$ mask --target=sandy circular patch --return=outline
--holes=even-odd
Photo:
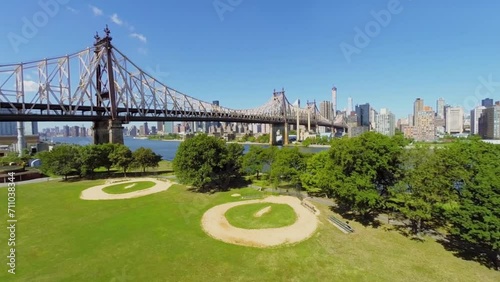
[[[270,247],[285,244],[290,244],[302,241],[312,236],[317,227],[318,223],[316,216],[310,211],[302,205],[300,200],[294,197],[288,196],[271,196],[261,200],[251,200],[228,203],[216,206],[208,210],[202,217],[202,226],[205,232],[214,238],[229,243],[239,245],[257,247]],[[233,207],[252,203],[268,203],[287,204],[293,208],[297,215],[297,219],[295,223],[286,227],[261,229],[245,229],[232,226],[228,221],[225,216],[226,211]]]
[[[156,193],[167,190],[172,184],[172,182],[168,181],[167,182],[158,180],[154,178],[139,178],[123,181],[117,181],[113,183],[113,181],[107,181],[107,183],[102,185],[91,187],[81,192],[80,198],[84,200],[106,200],[127,199],[140,197]],[[155,186],[145,189],[127,193],[115,194],[109,194],[103,191],[103,189],[109,186],[117,184],[138,182],[139,181],[150,181],[155,183]]]

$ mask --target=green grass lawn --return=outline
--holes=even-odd
[[[157,183],[150,181],[137,181],[139,182],[127,183],[123,183],[111,185],[103,189],[104,192],[111,194],[120,194],[132,192],[140,190],[147,189],[153,187]]]
[[[203,194],[188,191],[184,186],[174,185],[167,191],[129,200],[99,201],[86,201],[79,199],[81,191],[89,187],[102,184],[103,180],[67,183],[53,181],[35,184],[17,184],[16,207],[17,221],[16,230],[16,275],[7,273],[7,204],[7,188],[0,188],[0,218],[1,226],[0,247],[2,266],[0,281],[39,281],[43,282],[66,281],[287,281],[500,281],[500,272],[490,270],[478,263],[457,258],[430,238],[423,242],[413,241],[394,231],[389,231],[382,227],[376,229],[362,226],[353,221],[349,224],[357,231],[349,235],[343,234],[326,220],[325,216],[331,214],[326,207],[317,205],[322,214],[318,230],[310,239],[291,246],[267,249],[253,248],[228,244],[214,239],[203,232],[200,222],[204,212],[215,205],[240,200],[230,196],[234,193],[249,196],[261,193],[249,188],[213,194]]]
[[[236,227],[248,229],[275,228],[287,226],[292,224],[297,220],[297,216],[293,208],[286,204],[264,203],[258,203],[254,204],[248,204],[234,207],[228,210],[225,215],[230,224]],[[266,207],[271,207],[271,210],[259,217],[256,217],[255,214]]]

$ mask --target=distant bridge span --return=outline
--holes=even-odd
[[[115,128],[114,137],[118,135],[121,124],[136,121],[209,121],[280,124],[299,124],[309,126],[323,126],[335,128],[347,128],[344,118],[339,116],[334,120],[329,120],[321,115],[315,103],[308,103],[304,109],[293,105],[287,100],[284,90],[273,93],[270,100],[260,107],[241,110],[227,108],[197,99],[182,93],[166,85],[142,70],[111,44],[110,31],[105,28],[106,37],[101,38],[96,34],[94,46],[70,55],[24,63],[5,65],[0,65],[0,121],[87,121],[94,122],[94,128],[105,130],[103,121],[109,121],[109,128]],[[120,138],[110,138],[110,142],[120,142]],[[104,135],[98,143],[106,142]]]

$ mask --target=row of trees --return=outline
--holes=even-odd
[[[133,152],[126,146],[121,144],[111,144],[90,145],[82,146],[65,144],[56,146],[50,151],[41,152],[36,156],[41,160],[42,164],[40,168],[43,173],[63,176],[66,181],[67,176],[76,174],[82,177],[93,177],[95,170],[102,167],[106,169],[108,173],[112,167],[120,168],[126,177],[126,172],[131,168],[141,168],[144,173],[148,167],[158,167],[162,157],[154,153],[151,149],[142,147]]]
[[[174,168],[180,179],[196,187],[223,189],[228,189],[231,181],[221,181],[217,178],[238,178],[245,174],[261,177],[263,170],[270,184],[277,186],[285,184],[289,187],[301,187],[313,194],[325,194],[335,199],[340,207],[355,214],[360,220],[371,220],[380,212],[400,214],[410,222],[411,232],[418,234],[425,229],[441,227],[448,228],[449,232],[485,252],[496,262],[500,262],[500,146],[489,144],[474,138],[456,141],[448,146],[434,150],[424,145],[408,149],[409,142],[400,135],[389,137],[372,132],[368,132],[358,137],[333,139],[330,150],[308,155],[301,153],[297,148],[253,147],[243,156],[243,147],[236,144],[225,145],[223,141],[206,136],[200,136],[182,144],[174,161]]]

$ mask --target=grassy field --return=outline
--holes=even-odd
[[[0,242],[3,264],[0,281],[186,281],[500,281],[500,273],[486,268],[475,262],[459,259],[431,239],[421,242],[411,240],[394,231],[389,231],[383,226],[376,229],[362,226],[354,222],[349,223],[357,231],[349,235],[343,234],[326,220],[325,216],[332,213],[326,207],[317,205],[322,212],[320,228],[310,239],[292,246],[263,249],[232,245],[211,238],[202,231],[200,220],[205,211],[218,204],[240,200],[230,196],[235,192],[204,194],[188,191],[184,186],[174,185],[167,191],[135,199],[107,201],[86,201],[78,199],[82,190],[95,185],[103,184],[104,180],[67,183],[51,181],[41,184],[17,185],[16,206],[16,254],[17,262],[15,275],[7,273],[6,256],[8,252],[6,228],[7,224],[7,188],[0,188],[0,221],[3,225]],[[262,192],[248,188],[235,191],[244,196],[251,196]]]
[[[147,189],[153,187],[157,183],[150,181],[137,181],[139,182],[129,183],[123,183],[111,185],[104,188],[101,190],[103,191],[110,194],[119,194],[132,192],[140,190]]]
[[[265,203],[258,203],[254,204],[250,204],[233,207],[226,212],[225,215],[230,224],[236,227],[250,229],[275,228],[287,226],[293,224],[297,218],[295,211],[290,206],[285,204]],[[256,217],[255,214],[266,207],[271,207],[271,210],[259,217]]]

